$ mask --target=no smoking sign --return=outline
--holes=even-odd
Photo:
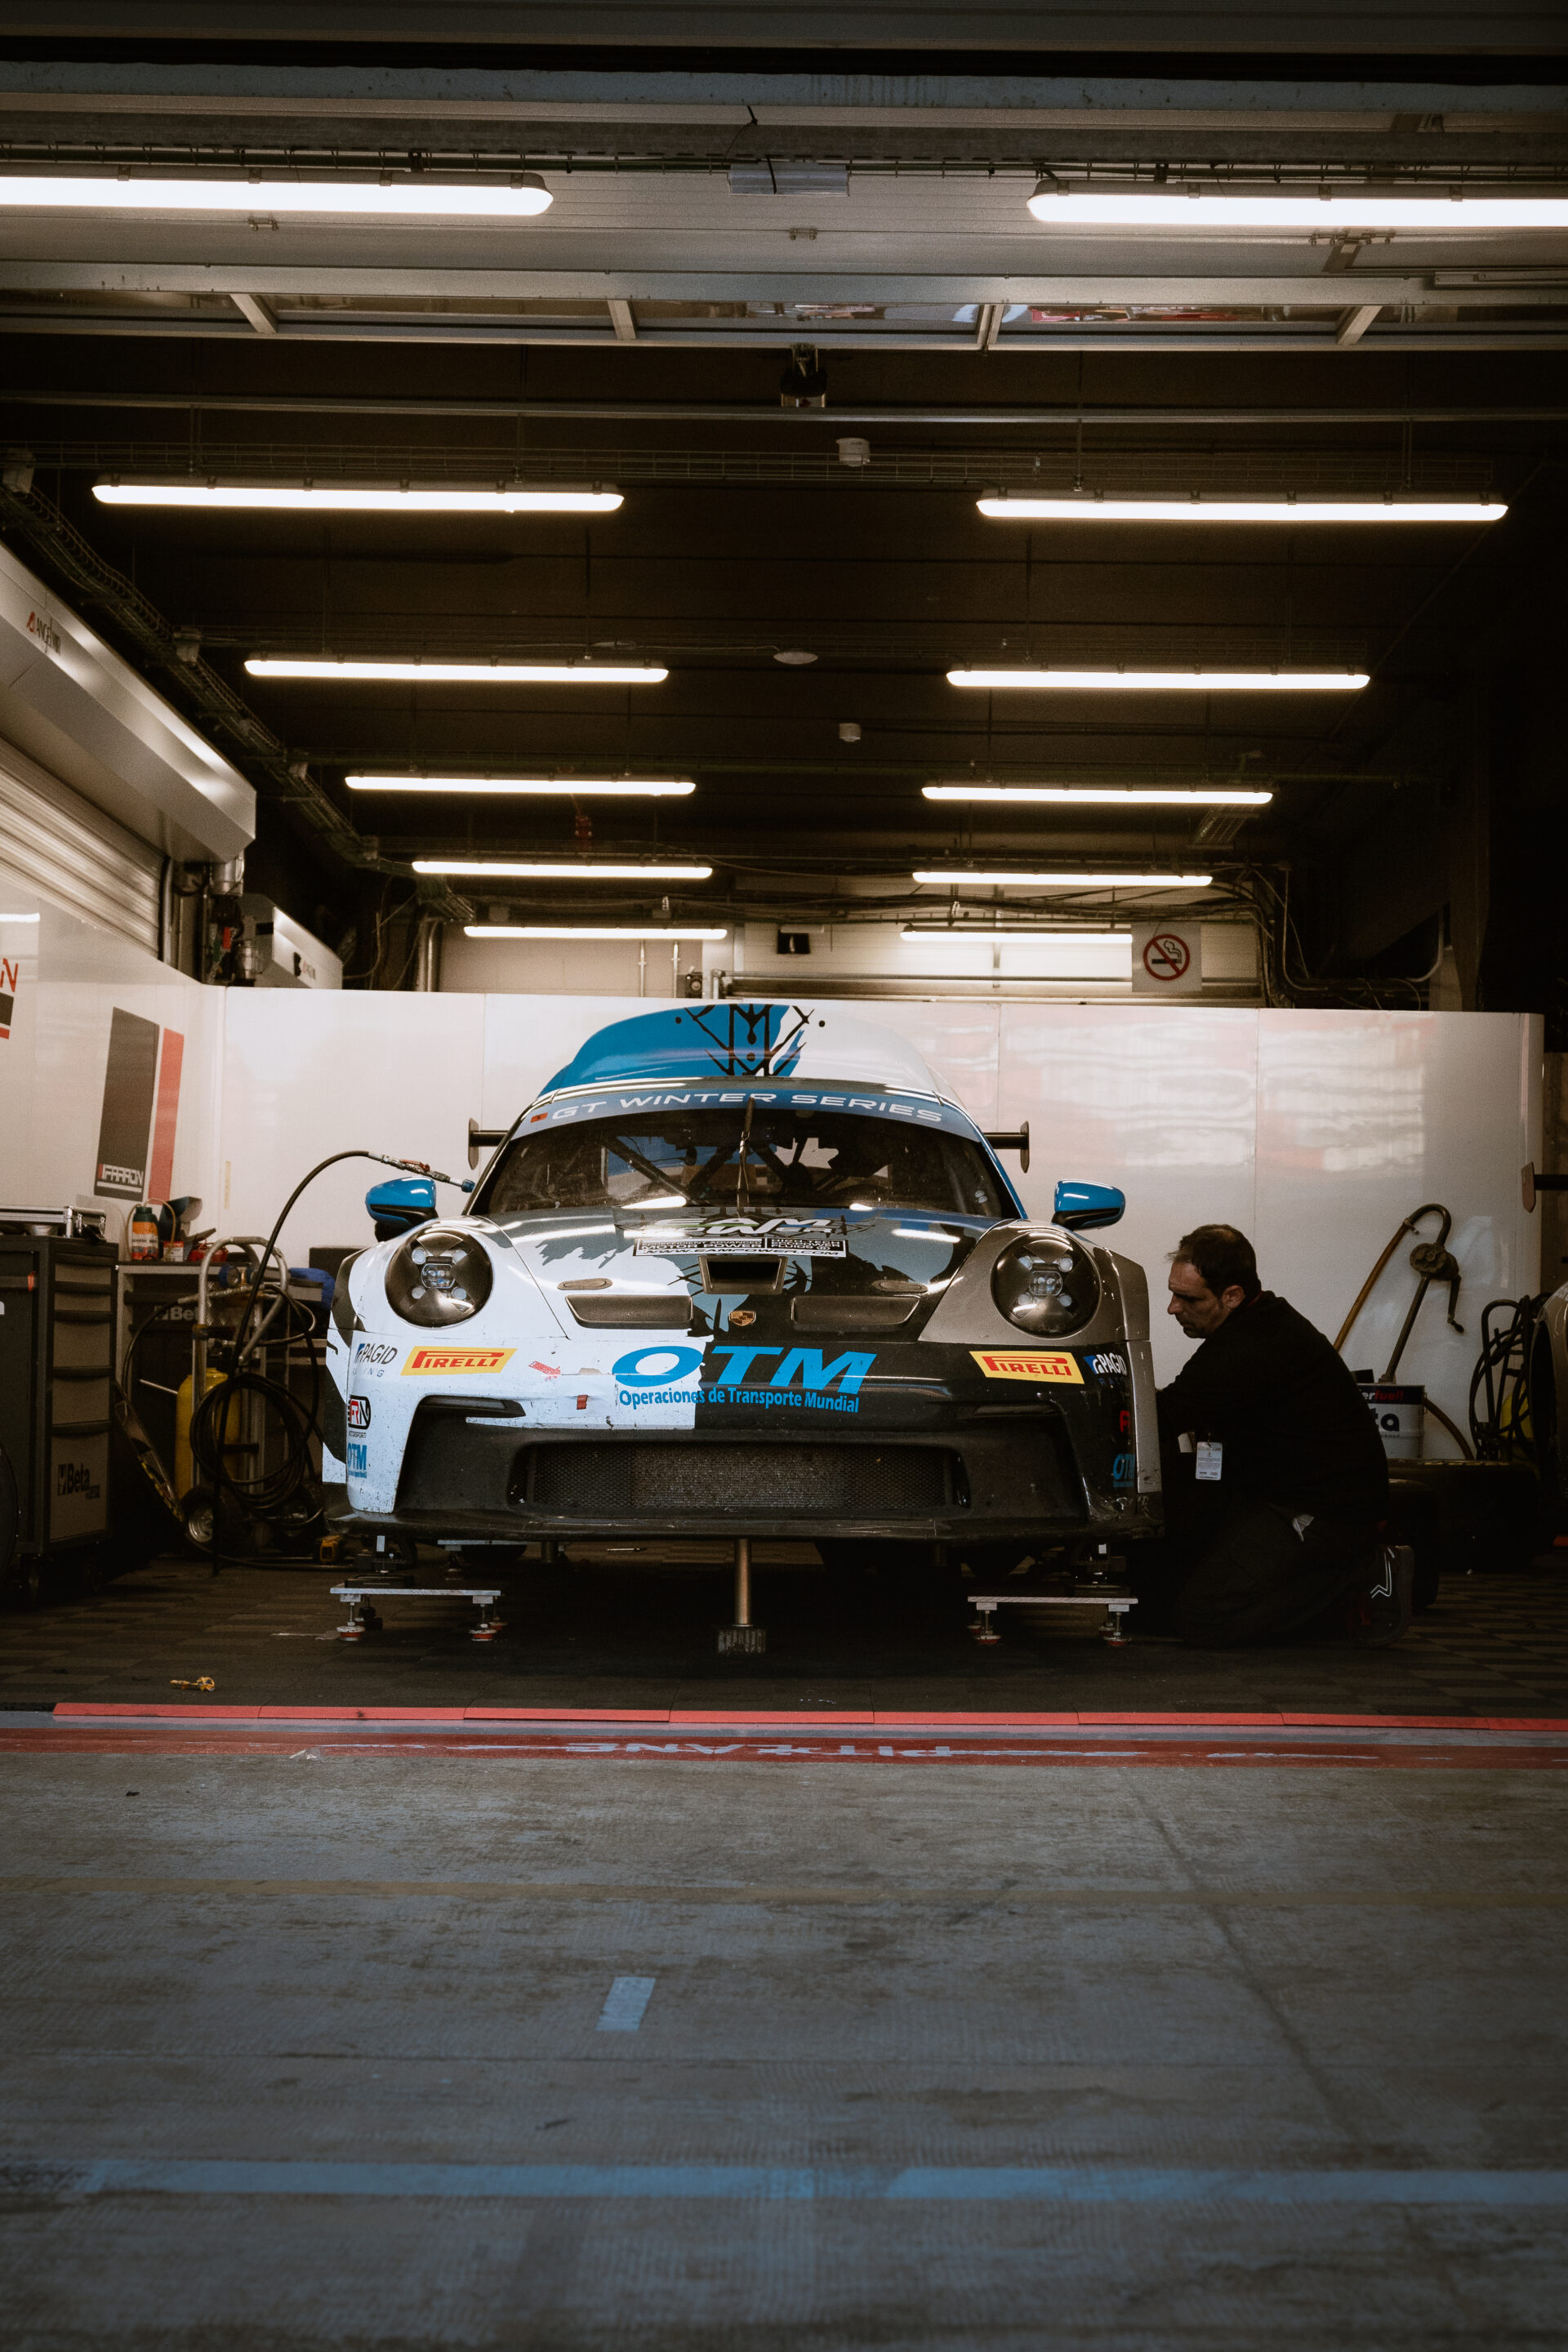
[[[1201,936],[1199,926],[1163,925],[1135,926],[1132,934],[1131,980],[1133,993],[1169,994],[1199,992],[1202,982]]]

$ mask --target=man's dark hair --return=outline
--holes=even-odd
[[[1248,1301],[1262,1290],[1252,1244],[1237,1229],[1226,1223],[1202,1225],[1184,1236],[1172,1255],[1172,1263],[1184,1262],[1193,1266],[1216,1298],[1229,1286],[1239,1286]]]

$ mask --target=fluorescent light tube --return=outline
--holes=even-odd
[[[919,870],[911,877],[917,884],[1003,886],[1039,887],[1206,887],[1212,884],[1213,876],[1205,873],[1137,872],[1041,872],[954,870]]]
[[[40,922],[41,918],[38,912],[0,912],[0,923],[25,924],[35,924]]]
[[[458,682],[492,685],[504,683],[634,685],[663,682],[668,671],[663,667],[598,664],[526,664],[500,662],[402,661],[291,658],[247,658],[244,667],[252,676],[358,681]]]
[[[93,484],[93,497],[105,505],[191,509],[510,514],[538,512],[603,513],[614,511],[623,504],[623,494],[612,486],[527,486],[521,484],[487,487],[249,483],[137,481],[117,478]]]
[[[0,173],[0,208],[108,209],[252,215],[306,214],[366,217],[406,217],[412,215],[519,218],[540,215],[553,202],[552,193],[537,173],[517,173],[508,184],[444,181],[430,173],[374,180],[332,176],[315,179],[196,176]]]
[[[713,872],[710,865],[619,862],[489,860],[434,858],[413,860],[413,870],[419,874],[512,878],[594,880],[618,879],[706,880]]]
[[[681,942],[722,941],[729,936],[727,929],[662,926],[512,925],[472,924],[464,926],[465,935],[470,938],[569,940],[577,939],[600,940],[673,940]]]
[[[1104,948],[1119,944],[1130,946],[1131,935],[1127,930],[1101,932],[1048,929],[1037,925],[986,925],[973,921],[967,927],[916,923],[904,926],[900,935],[902,940],[940,940],[974,944],[1000,938],[1069,941],[1080,946]]]
[[[1071,803],[1124,805],[1179,805],[1262,806],[1274,798],[1270,791],[1222,787],[1140,788],[1102,786],[1006,786],[952,783],[922,786],[922,796],[935,802],[984,802],[1041,804]]]
[[[1081,184],[1069,187],[1041,181],[1027,204],[1035,219],[1047,225],[1215,229],[1394,230],[1482,232],[1503,229],[1561,229],[1568,226],[1568,194],[1471,194],[1452,184],[1435,187],[1429,195],[1339,184],[1298,191],[1237,186],[1224,192],[1195,187],[1132,189]]]
[[[1357,691],[1370,682],[1368,674],[1350,671],[1314,672],[1174,670],[1171,671],[1104,669],[1086,670],[1027,668],[990,669],[950,669],[946,678],[953,686],[991,690],[1132,691]]]
[[[1071,497],[984,497],[976,501],[978,511],[989,518],[1019,520],[1130,521],[1260,523],[1415,523],[1491,522],[1508,514],[1506,504],[1479,500],[1246,498],[1205,496],[1104,497],[1092,494]]]
[[[349,790],[399,793],[574,797],[603,796],[671,797],[690,795],[696,787],[689,779],[467,777],[412,777],[394,774],[350,773],[344,780]]]

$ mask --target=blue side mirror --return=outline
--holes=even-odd
[[[365,1207],[374,1220],[375,1239],[381,1241],[400,1237],[433,1216],[436,1209],[435,1181],[427,1178],[405,1178],[384,1181],[372,1187],[365,1195]]]
[[[1098,1229],[1116,1223],[1123,1215],[1126,1204],[1124,1192],[1116,1188],[1079,1181],[1061,1181],[1056,1185],[1052,1222],[1068,1230],[1079,1231]]]

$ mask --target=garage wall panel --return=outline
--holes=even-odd
[[[997,1126],[1014,1130],[1026,1118],[1031,1129],[1031,1170],[1017,1181],[1032,1213],[1048,1215],[1059,1178],[1119,1185],[1128,1196],[1127,1215],[1107,1237],[1112,1246],[1142,1264],[1148,1273],[1155,1323],[1155,1363],[1161,1381],[1172,1379],[1187,1352],[1178,1332],[1162,1326],[1165,1256],[1184,1232],[1200,1222],[1226,1221],[1251,1233],[1256,1221],[1258,1014],[1253,1010],[1152,1004],[1147,1007],[1009,1005],[999,1009],[1001,1081]]]
[[[1458,1313],[1463,1334],[1447,1327],[1447,1287],[1429,1289],[1399,1369],[1400,1380],[1426,1386],[1461,1426],[1485,1303],[1539,1286],[1540,1224],[1523,1212],[1518,1176],[1538,1130],[1540,1022],[1516,1014],[1314,1012],[1292,1010],[1259,1013],[1257,1248],[1268,1279],[1332,1338],[1383,1249],[1404,1218],[1431,1202],[1447,1206],[1454,1220],[1447,1244],[1463,1274]],[[1437,1238],[1440,1221],[1432,1215],[1401,1243],[1346,1344],[1349,1360],[1381,1376],[1418,1284],[1408,1257],[1415,1243]]]
[[[15,981],[9,1037],[0,1037],[0,1195],[7,1203],[59,1206],[79,1202],[109,1212],[110,1232],[119,1236],[126,1202],[99,1191],[95,1183],[116,1013],[156,1031],[156,1092],[147,1099],[145,1124],[132,1131],[125,1150],[149,1180],[155,1170],[171,1196],[198,1195],[211,1207],[216,1194],[226,995],[157,962],[130,942],[48,904],[35,887],[0,868],[0,914],[37,913],[37,923],[0,922],[0,964]]]
[[[426,1160],[458,1179],[467,1178],[467,1124],[480,1102],[485,1006],[480,997],[440,993],[233,990],[226,992],[222,1172],[214,1219],[226,1234],[266,1234],[288,1194],[313,1165],[337,1150],[358,1147]],[[308,1192],[285,1226],[283,1243],[291,1263],[304,1263],[310,1245],[364,1245],[372,1237],[363,1197],[370,1185],[396,1172],[356,1160],[328,1171]],[[437,1208],[451,1213],[461,1207],[461,1195],[444,1187],[437,1190]]]

